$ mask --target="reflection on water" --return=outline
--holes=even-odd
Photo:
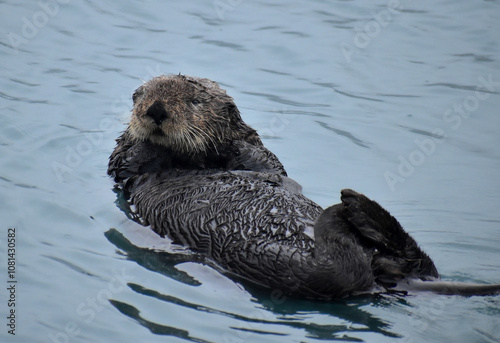
[[[263,311],[270,311],[275,320],[267,320],[229,312],[203,305],[189,302],[171,295],[164,294],[136,283],[128,283],[128,287],[137,293],[146,296],[152,297],[158,300],[196,311],[208,313],[212,316],[233,318],[242,324],[239,325],[252,327],[259,326],[259,331],[240,327],[238,329],[265,335],[269,334],[287,336],[286,332],[273,332],[273,327],[278,328],[282,326],[305,330],[308,337],[322,339],[359,341],[356,337],[355,332],[374,332],[390,337],[400,337],[389,330],[391,325],[365,311],[361,307],[371,303],[382,303],[385,296],[377,296],[326,303],[296,299],[292,302],[286,301],[286,297],[282,295],[278,296],[267,290],[246,285],[245,290],[251,293],[253,302]],[[177,269],[176,265],[187,262],[202,263],[208,263],[195,254],[186,254],[160,252],[149,249],[136,247],[115,229],[111,229],[105,233],[108,240],[112,243],[130,260],[135,262],[151,271],[156,272],[190,286],[200,286],[199,282],[187,273]],[[203,340],[198,338],[190,337],[188,331],[148,321],[140,316],[140,311],[133,305],[115,300],[109,301],[122,313],[132,318],[155,334],[166,335],[171,335],[197,342]],[[305,321],[297,321],[297,317],[305,317],[307,313],[324,314],[350,323],[345,325],[322,325]]]
[[[500,283],[499,179],[500,35],[497,1],[449,1],[428,6],[414,1],[252,1],[157,1],[139,2],[57,1],[21,2],[2,1],[0,47],[0,64],[3,68],[0,83],[0,214],[1,232],[16,226],[18,234],[18,328],[15,338],[0,330],[0,341],[33,342],[169,341],[228,342],[311,342],[319,340],[382,342],[452,341],[457,342],[494,342],[500,340],[499,297],[390,296],[325,303],[286,299],[232,280],[201,259],[169,243],[127,217],[126,201],[117,200],[106,172],[108,158],[130,114],[132,92],[145,80],[162,73],[182,73],[214,79],[235,99],[245,121],[261,133],[265,145],[281,159],[291,177],[300,182],[306,195],[324,207],[338,202],[340,188],[352,188],[367,194],[393,213],[432,258],[446,280]],[[1,236],[0,255],[5,256],[7,248]],[[0,304],[1,316],[9,309]]]
[[[118,248],[121,250],[120,254],[124,254],[128,259],[137,263],[141,266],[151,271],[156,272],[189,285],[199,285],[200,283],[188,274],[175,268],[176,264],[187,262],[203,262],[203,259],[198,255],[190,253],[183,254],[179,253],[159,252],[146,248],[142,248],[135,246],[120,233],[115,229],[110,229],[105,234],[106,238]]]
[[[110,303],[119,311],[125,315],[137,321],[138,323],[151,331],[151,333],[158,335],[164,335],[173,336],[195,342],[208,342],[198,338],[191,337],[188,331],[169,326],[159,324],[149,321],[145,319],[140,316],[140,311],[134,307],[128,304],[118,301],[114,300],[110,300]]]

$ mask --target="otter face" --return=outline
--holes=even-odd
[[[129,126],[129,130],[133,138],[137,140],[150,142],[167,147],[182,154],[195,154],[212,150],[217,151],[218,147],[233,140],[244,140],[255,145],[262,145],[256,132],[242,121],[238,110],[232,99],[216,82],[206,79],[180,75],[161,76],[154,78],[141,86],[134,92],[132,116]]]

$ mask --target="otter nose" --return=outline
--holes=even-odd
[[[159,125],[170,116],[169,115],[168,113],[165,109],[163,103],[160,101],[155,101],[150,107],[147,111],[146,115],[153,119],[156,124]]]

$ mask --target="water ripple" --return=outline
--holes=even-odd
[[[3,92],[0,92],[0,97],[8,100],[26,103],[37,104],[49,104],[49,101],[45,100],[36,100],[23,97],[18,97],[9,95]]]
[[[464,90],[472,92],[476,91],[478,92],[494,94],[500,94],[500,92],[493,91],[482,88],[477,87],[479,86],[461,85],[449,83],[430,83],[432,84],[427,84],[427,86],[432,87],[436,86],[449,88],[451,89],[455,89]]]
[[[213,40],[203,40],[203,43],[211,45],[214,45],[218,47],[228,48],[241,51],[246,51],[246,50],[242,45],[231,43],[225,41]]]
[[[243,94],[247,94],[256,96],[263,97],[271,101],[276,102],[282,104],[299,107],[328,107],[331,105],[321,104],[310,104],[298,102],[286,99],[283,99],[282,97],[275,95],[266,93],[250,92],[242,92]]]
[[[352,142],[357,145],[365,148],[369,148],[369,145],[362,140],[356,137],[350,133],[346,131],[332,127],[332,126],[326,123],[318,121],[316,121],[319,125],[329,130],[334,132],[339,135],[347,138]]]
[[[10,81],[21,84],[27,86],[32,87],[36,87],[41,85],[40,83],[36,83],[30,82],[27,81],[14,78],[10,78]]]
[[[152,334],[172,336],[184,339],[188,341],[193,342],[208,343],[209,341],[194,337],[190,336],[188,331],[169,326],[158,324],[151,321],[145,319],[141,317],[140,312],[137,308],[131,305],[115,300],[110,299],[109,302],[119,311],[123,314],[137,321],[141,325],[149,330]]]
[[[58,257],[46,255],[40,255],[42,256],[57,262],[68,267],[73,270],[79,273],[89,276],[94,277],[98,277],[98,276],[70,262],[65,260]]]
[[[496,60],[487,55],[480,55],[472,53],[464,53],[462,54],[456,54],[453,56],[462,57],[469,57],[473,58],[474,62],[492,62],[496,61]]]
[[[373,98],[357,95],[351,94],[344,91],[341,91],[337,89],[334,89],[335,92],[348,97],[360,99],[372,101],[378,102],[382,102],[383,100]]]
[[[410,132],[426,136],[440,140],[444,138],[443,137],[437,134],[430,131],[421,129],[413,128],[407,126],[401,125],[397,125],[400,127],[409,131]]]

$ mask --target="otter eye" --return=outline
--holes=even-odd
[[[194,105],[199,105],[201,102],[198,100],[195,99],[190,102]]]

